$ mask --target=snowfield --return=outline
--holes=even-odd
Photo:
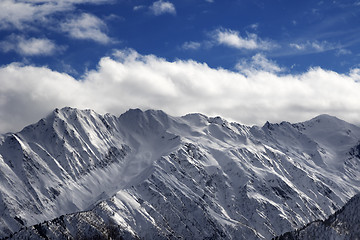
[[[286,122],[278,124],[266,123],[263,127],[249,126],[229,122],[219,117],[212,118],[199,114],[191,114],[181,117],[172,117],[161,111],[132,109],[118,117],[109,114],[100,115],[91,110],[81,110],[70,108],[54,109],[50,115],[36,123],[26,127],[21,132],[2,135],[0,141],[0,237],[11,237],[15,239],[82,239],[86,238],[109,239],[139,239],[269,239],[302,226],[318,219],[324,219],[339,209],[360,190],[360,128],[331,116],[321,115],[306,122],[293,124]]]

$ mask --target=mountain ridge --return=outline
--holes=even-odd
[[[30,226],[68,214],[85,211],[101,222],[110,221],[124,233],[136,237],[173,236],[205,238],[215,236],[230,239],[262,239],[276,236],[316,219],[323,219],[338,209],[360,189],[358,147],[360,136],[360,128],[333,117],[323,115],[303,123],[292,124],[285,122],[278,124],[266,123],[263,127],[241,125],[218,117],[211,118],[201,114],[189,114],[182,117],[172,117],[162,111],[133,109],[117,117],[110,114],[100,115],[93,111],[64,108],[55,110],[45,118],[15,134],[3,135],[0,145],[1,194],[0,199],[2,208],[0,236],[5,237],[20,230],[24,225]],[[334,129],[335,142],[329,141],[329,126]],[[111,212],[110,216],[100,208],[99,204]],[[47,232],[55,234],[56,230],[46,229]],[[68,229],[70,236],[76,234]],[[309,130],[315,126],[317,131]]]
[[[329,216],[326,220],[319,220],[312,222],[301,228],[294,231],[285,233],[273,239],[274,240],[297,240],[304,239],[302,240],[313,239],[334,239],[355,240],[360,239],[360,218],[359,220],[360,212],[360,194],[358,194],[353,197],[340,209],[333,214]]]

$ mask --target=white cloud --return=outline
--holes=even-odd
[[[40,22],[45,20],[48,16],[55,13],[69,11],[74,10],[77,4],[82,4],[87,3],[98,4],[111,1],[112,0],[64,0],[60,1],[48,0],[0,0],[0,29],[11,28],[24,29],[30,26],[28,23]]]
[[[104,44],[111,42],[111,40],[104,31],[106,28],[106,24],[102,20],[95,16],[87,13],[83,13],[83,14],[75,18],[70,19],[65,22],[61,24],[61,30],[68,33],[72,38],[79,39],[87,39],[95,41]]]
[[[205,64],[196,62],[191,60],[170,62],[164,59],[151,55],[141,55],[133,50],[115,52],[114,57],[105,57],[101,59],[96,70],[89,71],[78,81],[70,76],[65,74],[53,71],[45,67],[23,66],[15,64],[0,67],[1,86],[0,91],[0,132],[11,130],[18,130],[25,125],[38,120],[56,107],[70,106],[81,108],[90,108],[101,113],[109,112],[118,115],[130,108],[144,108],[161,109],[173,115],[181,115],[191,112],[201,112],[211,116],[220,115],[226,118],[247,124],[263,124],[267,120],[274,122],[285,120],[294,122],[308,119],[322,113],[332,114],[349,121],[358,123],[360,118],[360,69],[354,69],[348,74],[339,74],[335,72],[318,68],[313,68],[301,74],[293,75],[280,74],[262,69],[246,75],[228,70],[211,68]],[[270,62],[260,55],[253,60],[264,63]]]
[[[175,15],[176,14],[176,10],[174,5],[170,2],[165,1],[161,0],[155,2],[149,7],[152,13],[157,16],[160,15],[168,13],[171,14]]]
[[[257,23],[253,23],[255,24],[251,24],[249,27],[254,30],[257,30],[259,26],[259,24]]]
[[[290,47],[294,48],[298,50],[304,50],[306,46],[303,44],[290,43],[290,45],[289,43]]]
[[[284,69],[279,66],[273,61],[268,59],[262,54],[258,53],[252,57],[250,61],[246,59],[241,60],[236,66],[235,68],[246,75],[249,75],[255,72],[255,73],[260,71],[272,73],[278,73],[284,71]]]
[[[136,5],[138,6],[134,6],[133,9],[134,11],[138,11],[144,9],[145,7],[145,5]]]
[[[246,37],[242,37],[238,31],[236,31],[228,29],[218,29],[212,33],[212,36],[214,40],[215,40],[217,44],[224,45],[235,48],[239,49],[258,50],[269,50],[274,48],[278,46],[270,41],[266,41],[261,39],[255,34],[248,33]]]
[[[54,42],[46,38],[34,38],[26,39],[25,37],[21,36],[11,35],[7,40],[0,42],[0,49],[5,52],[12,51],[14,51],[21,55],[25,56],[46,55],[52,55],[61,50],[65,48],[63,47],[57,46]]]
[[[68,75],[55,72],[43,67],[22,66],[14,63],[0,68],[0,75],[2,86],[0,89],[0,132],[3,132],[22,128],[26,124],[37,121],[39,117],[48,113],[50,109],[60,105],[72,105],[75,101],[71,101],[77,90],[81,91],[81,82],[76,81]]]
[[[336,54],[337,56],[342,55],[348,55],[353,53],[349,50],[344,48],[341,48],[337,50]]]
[[[320,41],[322,42],[316,41],[305,41],[307,42],[299,43],[290,43],[289,46],[299,51],[308,52],[322,52],[331,50],[339,48],[340,47],[336,45],[328,42],[326,41]]]
[[[192,41],[188,41],[190,42],[185,42],[182,46],[183,49],[188,50],[195,50],[200,48],[201,47],[201,43]]]
[[[31,3],[17,2],[13,0],[2,0],[4,1],[0,1],[0,9],[2,9],[2,11],[0,11],[0,28],[6,28],[14,26],[14,27],[18,28],[22,28],[22,22],[32,20],[33,18],[36,14],[36,12],[40,12],[41,15],[41,7],[37,8],[32,4]],[[6,11],[3,10],[6,9]]]

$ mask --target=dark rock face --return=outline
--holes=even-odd
[[[274,240],[296,240],[319,239],[334,239],[355,240],[360,239],[360,194],[358,194],[351,199],[350,199],[348,203],[325,220],[321,220],[315,221],[310,223],[304,227],[294,231],[285,233],[278,237],[274,238]]]

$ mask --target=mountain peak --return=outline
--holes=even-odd
[[[81,109],[69,107],[64,107],[60,109],[58,108],[54,109],[52,113],[50,113],[57,116],[61,115],[65,117],[68,117],[81,114],[82,115],[86,115],[97,114],[96,112],[90,109]]]
[[[119,116],[118,120],[121,125],[130,129],[135,130],[135,132],[142,132],[146,129],[153,133],[155,132],[159,133],[165,131],[170,125],[170,119],[171,117],[164,112],[160,110],[152,110],[152,109],[144,111],[138,108],[136,109],[131,109],[127,111]]]
[[[125,115],[136,115],[144,113],[144,111],[139,108],[131,108],[129,109],[125,112],[120,115],[120,116]]]
[[[183,116],[181,118],[196,126],[203,126],[207,124],[208,122],[208,117],[206,115],[199,113],[191,113]]]
[[[321,114],[307,121],[295,124],[293,125],[304,129],[314,129],[314,131],[327,131],[332,132],[335,130],[352,130],[359,131],[360,129],[360,128],[343,120],[331,115],[325,114]]]
[[[344,122],[344,121],[334,116],[327,114],[321,114],[309,120],[309,122],[318,122],[316,123],[325,122],[340,122],[338,121]]]

